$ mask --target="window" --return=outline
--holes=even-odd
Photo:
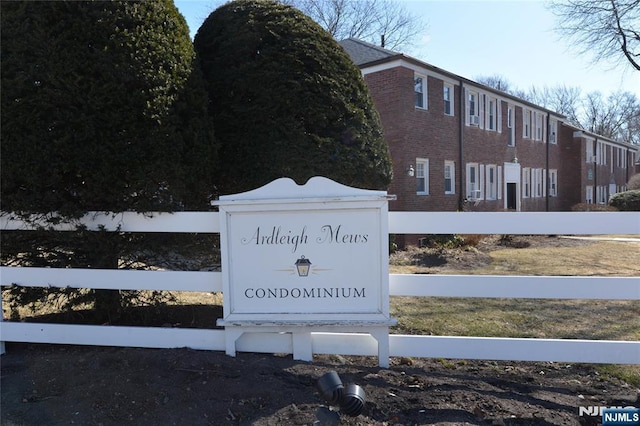
[[[507,123],[508,133],[508,146],[512,146],[511,147],[515,146],[515,135],[514,110],[512,106],[509,106],[507,110]]]
[[[618,168],[627,168],[626,157],[626,152],[624,148],[615,148],[617,152],[617,163],[616,163]]]
[[[476,116],[478,115],[477,106],[477,94],[470,91],[469,96],[469,115],[472,116]]]
[[[497,128],[497,101],[495,98],[487,97],[486,108],[486,129],[495,131]]]
[[[502,177],[503,175],[502,166],[498,166],[497,169],[497,199],[502,199],[502,194],[503,186]]]
[[[536,168],[531,170],[531,174],[532,174],[531,178],[532,182],[532,197],[536,198],[541,197],[542,190],[541,186],[541,182],[539,181],[540,175],[540,169]]]
[[[539,113],[535,112],[537,113],[533,113],[534,127],[535,134],[534,135],[535,140],[542,141],[544,133],[543,129],[544,125],[544,118],[543,114]]]
[[[467,97],[467,103],[466,107],[467,113],[467,120],[468,124],[478,126],[479,124],[479,116],[478,93],[476,92],[469,91]]]
[[[468,199],[475,200],[479,200],[483,198],[482,189],[482,178],[481,167],[476,163],[468,163],[467,165],[466,186],[467,190],[466,194]]]
[[[596,188],[596,202],[599,204],[606,204],[606,187],[604,186],[598,185]]]
[[[552,169],[550,170],[549,171],[549,195],[555,198],[558,194],[557,189],[557,170],[553,169]]]
[[[557,144],[557,131],[558,133],[557,124],[558,124],[557,120],[551,118],[550,123],[550,129],[549,142],[553,144]]]
[[[602,142],[598,142],[597,144],[596,153],[596,163],[602,165],[606,165],[607,163],[607,145]]]
[[[502,126],[501,107],[501,103],[498,98],[487,95],[483,95],[484,103],[484,118],[485,122],[484,125],[485,129],[495,131],[502,132]]]
[[[616,165],[618,168],[622,168],[622,149],[618,147],[616,148],[614,148],[614,150],[616,154]]]
[[[591,163],[595,162],[595,152],[594,141],[592,140],[587,140],[586,143],[586,150],[585,148],[586,154],[586,163]]]
[[[445,82],[443,88],[444,110],[445,115],[453,116],[454,114],[453,106],[454,90],[452,85]]]
[[[497,199],[497,182],[496,165],[487,165],[485,169],[486,175],[486,199],[493,200]]]
[[[523,198],[527,198],[531,197],[531,169],[529,168],[523,168],[522,186],[523,190]]]
[[[586,186],[586,194],[585,201],[586,203],[591,204],[593,203],[593,186]]]
[[[426,77],[419,76],[415,76],[414,79],[415,103],[415,108],[425,109],[427,108],[426,99]]]
[[[455,194],[455,163],[452,161],[444,161],[444,182],[445,186],[444,190],[445,194]]]
[[[416,166],[417,194],[422,195],[429,195],[429,178],[428,180],[429,172],[429,163],[428,159],[424,159],[418,158],[416,161]]]
[[[544,178],[545,172],[542,168],[532,169],[531,182],[532,180],[532,197],[538,198],[543,197],[546,193],[544,183],[545,179]]]
[[[523,121],[523,137],[526,138],[531,138],[531,117],[532,113],[531,110],[529,110],[525,109],[523,113],[524,116]]]

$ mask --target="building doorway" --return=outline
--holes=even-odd
[[[507,197],[507,201],[506,199],[507,204],[506,208],[509,210],[516,210],[517,208],[517,184],[513,182],[508,182],[507,185],[507,192],[506,190]]]
[[[504,190],[506,195],[504,201],[504,209],[512,211],[521,211],[521,206],[520,188],[521,180],[521,171],[520,164],[512,162],[508,163],[504,162]]]

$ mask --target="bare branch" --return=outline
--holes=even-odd
[[[285,4],[291,5],[299,9],[317,22],[337,40],[353,37],[378,45],[383,35],[385,40],[385,47],[392,50],[405,50],[416,42],[417,37],[426,30],[426,26],[418,16],[410,14],[401,3],[396,0],[279,0]]]
[[[632,67],[640,71],[640,41],[640,35],[637,30],[640,26],[640,0],[556,0],[548,6],[558,19],[558,32],[575,42],[578,53],[593,55],[596,61],[611,60],[615,62],[623,61],[624,57]]]
[[[588,130],[606,137],[629,143],[636,144],[640,144],[640,102],[636,96],[629,92],[618,92],[612,94],[605,100],[600,92],[594,92],[587,95],[584,102],[584,107],[585,115],[583,121],[584,128]]]

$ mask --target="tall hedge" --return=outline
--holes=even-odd
[[[206,120],[207,100],[186,23],[171,0],[140,1],[30,1],[1,3],[1,97],[2,121],[1,136],[2,210],[40,212],[57,211],[69,216],[77,216],[88,210],[137,211],[200,208],[206,204],[207,193],[212,192],[211,163],[215,150],[210,122]]]
[[[253,189],[280,177],[290,177],[301,184],[314,175],[322,175],[347,185],[373,189],[385,189],[391,181],[391,165],[388,149],[382,137],[381,124],[359,70],[337,42],[316,23],[296,9],[269,0],[241,0],[228,3],[212,12],[199,29],[194,41],[196,51],[199,55],[211,102],[210,111],[220,146],[221,167],[218,181],[222,194]]]
[[[0,98],[2,114],[1,139],[1,210],[27,214],[56,212],[70,222],[87,211],[167,211],[205,208],[212,193],[216,150],[211,121],[208,117],[208,100],[186,23],[171,0],[148,1],[1,1],[1,83]],[[30,266],[116,268],[123,262],[134,262],[145,244],[157,252],[158,236],[84,231],[80,226],[76,232],[3,232],[1,257],[3,264]],[[87,293],[64,289],[12,287],[13,304],[19,305],[62,295],[66,307],[93,301],[96,311],[112,319],[136,294],[96,289]]]

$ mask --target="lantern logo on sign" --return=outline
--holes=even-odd
[[[295,265],[297,272],[300,277],[308,277],[311,266],[311,262],[303,255],[298,259],[296,260]]]

